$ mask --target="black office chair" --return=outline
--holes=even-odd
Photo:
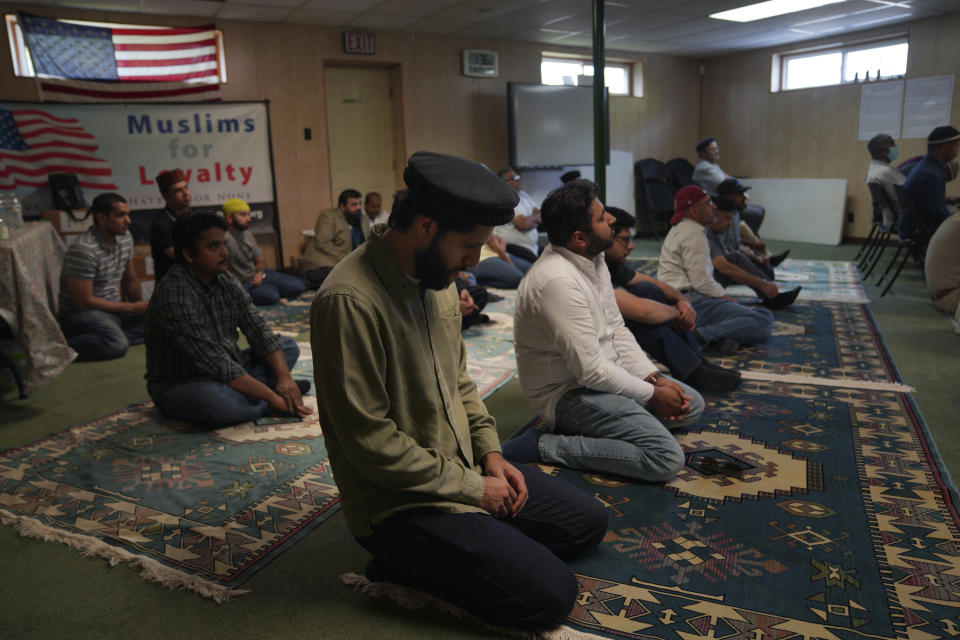
[[[861,272],[866,265],[870,265],[864,274],[864,281],[868,278],[878,263],[885,250],[891,235],[896,233],[897,217],[898,209],[892,202],[881,184],[877,183],[871,183],[867,185],[870,192],[873,208],[873,226],[870,233],[874,235],[872,243],[868,234],[868,239],[869,247],[862,261],[857,265]],[[894,218],[889,225],[884,224],[883,217],[883,208],[887,208],[894,214]]]
[[[684,158],[676,158],[667,162],[666,164],[675,192],[685,186],[693,184],[692,176],[694,171],[694,167],[689,161]]]
[[[644,224],[638,224],[637,236],[650,235],[659,240],[661,232],[665,235],[669,225],[669,220],[673,212],[673,199],[675,191],[665,164],[651,157],[635,163],[635,194],[638,217]]]

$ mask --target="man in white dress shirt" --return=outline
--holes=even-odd
[[[580,469],[610,473],[645,481],[665,481],[675,476],[685,463],[684,452],[666,425],[676,429],[696,422],[704,408],[703,398],[691,387],[660,374],[628,330],[619,311],[603,253],[612,244],[614,219],[597,198],[598,187],[590,181],[577,180],[552,192],[543,203],[542,224],[551,242],[520,284],[514,320],[514,334],[520,383],[524,394],[546,423],[543,429],[531,429],[503,445],[504,455],[518,462],[540,461]]]

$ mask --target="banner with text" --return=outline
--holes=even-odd
[[[191,209],[218,209],[226,199],[238,197],[250,203],[254,221],[251,231],[270,234],[274,229],[275,206],[269,145],[268,110],[265,103],[174,104],[65,104],[0,102],[0,192],[13,190],[19,196],[26,216],[39,216],[41,211],[55,208],[47,181],[50,173],[76,173],[87,205],[99,192],[116,191],[126,198],[133,212],[133,230],[137,242],[145,242],[152,216],[165,206],[154,179],[161,171],[178,168],[185,172],[192,197]]]

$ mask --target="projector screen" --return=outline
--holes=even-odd
[[[573,165],[594,165],[593,118],[593,87],[554,86],[522,83],[508,83],[508,110],[510,146],[510,163],[515,169],[559,167]],[[605,89],[604,101],[605,121],[604,145],[607,164],[609,161],[609,95]]]

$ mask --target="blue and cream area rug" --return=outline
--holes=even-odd
[[[516,363],[513,347],[513,312],[516,290],[489,289],[500,298],[488,304],[483,311],[490,319],[489,323],[475,325],[463,333],[467,354],[467,369],[481,396],[486,397],[511,380],[516,374]],[[306,298],[290,302],[283,300],[277,305],[261,308],[261,312],[275,330],[282,335],[296,338],[309,330],[310,299]]]
[[[744,350],[721,361],[744,371],[745,382],[736,392],[706,394],[708,408],[695,428],[675,432],[687,456],[684,470],[669,483],[649,484],[544,465],[538,467],[593,494],[609,511],[610,523],[606,538],[594,552],[570,561],[581,590],[566,625],[542,635],[551,640],[597,638],[650,640],[946,640],[960,636],[960,520],[957,495],[922,417],[893,363],[867,305],[829,300],[801,302],[776,313],[775,336],[764,346]],[[452,613],[463,614],[427,596],[353,575],[344,579],[367,594],[388,596],[403,604],[431,604]],[[859,281],[844,282],[845,268],[820,264],[808,272],[825,296],[859,290]]]
[[[185,588],[220,601],[245,592],[237,588],[253,573],[337,511],[340,499],[327,459],[322,432],[315,415],[302,421],[273,418],[209,431],[159,415],[151,402],[142,402],[0,454],[0,522],[17,527],[22,535],[64,543],[88,555],[103,557],[112,564],[129,563],[141,569],[144,578],[172,588]],[[308,344],[306,353],[293,373],[296,378],[313,378]],[[305,395],[305,401],[315,407],[315,397]]]

